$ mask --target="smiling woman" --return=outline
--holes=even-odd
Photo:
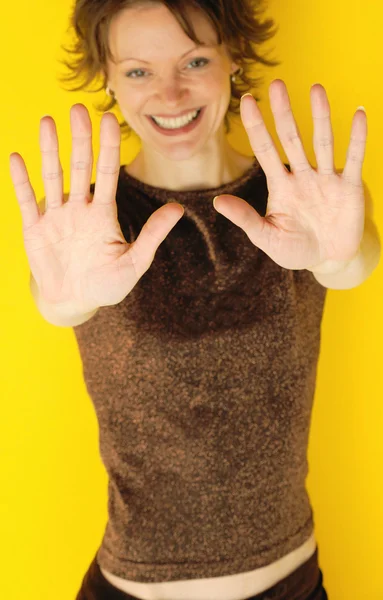
[[[137,599],[148,600],[264,600],[271,596],[279,600],[326,600],[314,530],[313,513],[305,487],[307,472],[307,447],[322,315],[326,291],[309,272],[290,272],[261,251],[242,230],[212,208],[212,198],[218,195],[237,193],[259,219],[267,217],[268,193],[266,178],[257,160],[239,153],[228,143],[229,117],[239,113],[240,97],[260,82],[249,74],[257,64],[277,65],[260,54],[260,46],[274,34],[273,20],[260,21],[264,3],[254,0],[168,0],[164,1],[76,0],[71,22],[76,37],[63,82],[81,80],[72,90],[85,89],[99,78],[111,99],[102,112],[118,105],[125,120],[120,125],[112,113],[102,116],[97,181],[89,183],[93,165],[91,120],[83,104],[71,108],[73,148],[70,194],[64,205],[61,198],[62,176],[56,130],[50,117],[41,120],[41,142],[47,199],[46,211],[39,215],[24,187],[25,171],[17,157],[13,157],[13,173],[25,220],[26,242],[39,295],[50,292],[50,303],[66,310],[65,326],[75,306],[77,315],[73,325],[82,361],[85,380],[99,421],[100,452],[109,477],[108,521],[102,543],[83,581],[77,600]],[[120,165],[121,130],[134,131],[141,139],[141,151],[130,165]],[[287,178],[288,164],[280,167]],[[266,148],[264,130],[261,145]]]
[[[264,110],[267,91],[259,88],[261,107],[251,94],[241,98],[238,148],[245,148],[239,134],[248,133],[249,157],[231,148],[225,129],[242,92],[251,91],[264,42],[272,36],[272,21],[261,22],[262,4],[256,0],[167,0],[161,1],[67,0],[73,9],[74,54],[68,56],[74,90],[101,84],[125,121],[106,111],[96,128],[85,105],[70,107],[71,140],[59,135],[52,115],[40,118],[40,151],[29,163],[31,179],[41,174],[46,199],[38,203],[23,158],[15,151],[10,157],[10,171],[21,215],[23,240],[30,268],[32,296],[43,319],[54,326],[73,327],[66,350],[59,330],[50,367],[43,373],[33,348],[25,347],[25,327],[35,326],[34,346],[46,338],[29,315],[29,289],[25,286],[25,314],[16,303],[15,320],[21,323],[19,343],[13,343],[15,365],[4,396],[20,381],[20,348],[25,348],[24,366],[42,387],[57,365],[63,365],[53,399],[61,393],[56,422],[66,444],[52,438],[51,384],[31,398],[22,385],[4,409],[15,408],[4,421],[14,473],[23,472],[27,453],[32,481],[46,482],[40,496],[25,499],[25,478],[10,486],[8,539],[4,545],[8,588],[24,588],[21,597],[74,598],[92,600],[326,600],[320,563],[322,539],[330,593],[339,598],[383,598],[374,548],[380,509],[366,522],[365,501],[356,516],[349,494],[348,470],[360,498],[376,497],[374,453],[359,453],[371,440],[383,393],[371,376],[371,360],[379,371],[379,348],[369,344],[365,309],[351,309],[358,296],[337,292],[334,302],[346,302],[340,312],[327,305],[328,333],[321,335],[327,289],[350,289],[372,272],[379,256],[369,223],[361,243],[369,198],[361,183],[368,126],[380,145],[370,114],[379,111],[379,99],[374,97],[376,72],[367,69],[375,52],[370,28],[382,21],[350,9],[351,0],[317,2],[273,2],[281,29],[284,68],[273,82],[268,90],[276,134],[288,160],[281,160]],[[25,44],[37,51],[34,40],[42,40],[45,59],[54,55],[44,34],[54,13],[57,31],[63,32],[58,11],[20,10],[20,3],[10,3],[16,29],[25,15],[25,31],[14,31],[12,48],[19,52],[20,69],[8,60],[14,79],[12,101],[25,118],[17,119],[18,132],[4,119],[11,142],[17,133],[21,148],[33,138],[32,107],[25,104],[25,89],[39,94],[43,113],[67,112],[65,98],[56,93],[57,105],[45,106],[52,91],[20,76]],[[125,125],[141,139],[140,152],[130,165],[121,164],[121,131]],[[107,521],[90,484],[96,478],[107,494]],[[23,261],[13,252],[20,226],[10,232],[7,257],[15,256],[12,278]],[[380,291],[372,286],[368,306],[373,331],[379,324],[373,304]],[[51,499],[57,485],[60,517],[40,507]],[[85,452],[95,452],[93,432],[98,436],[99,468],[94,472]],[[60,405],[80,437],[76,446],[62,419]],[[35,417],[36,453],[30,455],[31,409]],[[52,464],[38,465],[52,443],[57,443]],[[294,96],[302,108],[306,92],[312,108],[295,115]],[[326,385],[316,386],[320,352]],[[96,415],[95,421],[78,408],[84,400]],[[313,161],[305,140],[313,124]],[[318,54],[317,41],[325,30],[328,42]],[[378,145],[369,152],[376,173]],[[73,471],[63,488],[62,467]],[[29,541],[34,557],[19,552]],[[30,20],[32,14],[43,20],[38,30]],[[42,517],[37,538],[34,513]],[[64,174],[70,175],[70,190],[64,190]],[[317,84],[321,71],[329,81]],[[358,373],[364,356],[366,374]],[[311,431],[313,454],[307,456]],[[338,26],[347,13],[347,28]],[[39,64],[38,52],[28,62]]]
[[[130,164],[125,167],[126,172],[146,183],[176,190],[191,187],[216,187],[239,177],[251,167],[254,160],[234,150],[225,137],[230,130],[230,116],[238,115],[241,95],[259,84],[262,78],[251,77],[251,70],[256,62],[271,66],[279,63],[261,55],[260,46],[275,34],[274,22],[270,19],[261,22],[260,17],[264,9],[261,2],[250,0],[239,4],[226,0],[218,2],[173,0],[166,2],[146,2],[130,0],[112,0],[95,6],[91,0],[80,0],[76,5],[71,21],[75,34],[74,47],[67,50],[74,58],[62,61],[71,72],[60,79],[66,83],[82,80],[82,84],[72,86],[73,91],[85,88],[100,78],[111,100],[96,107],[103,112],[117,106],[124,118],[120,125],[122,133],[129,134],[133,131],[141,141],[141,150]],[[190,121],[176,120],[183,115],[190,115]],[[209,155],[209,165],[206,169],[207,151]]]
[[[265,9],[265,3],[261,1],[245,0],[234,2],[227,0],[216,1],[172,0],[157,3],[165,5],[186,35],[194,43],[194,47],[189,44],[185,53],[180,52],[174,59],[181,60],[194,49],[213,50],[224,41],[234,62],[242,69],[240,78],[232,82],[230,104],[225,120],[226,133],[230,132],[229,115],[239,115],[240,99],[243,93],[255,89],[261,82],[263,78],[256,78],[251,75],[255,62],[268,66],[276,66],[280,62],[266,58],[260,52],[261,45],[274,36],[277,29],[273,20],[267,19],[262,22],[260,18]],[[62,62],[72,73],[59,79],[64,83],[77,82],[82,78],[84,83],[71,86],[71,92],[85,89],[101,76],[102,84],[98,89],[107,88],[108,74],[108,61],[115,61],[115,65],[132,59],[127,57],[135,56],[135,60],[149,64],[146,60],[148,53],[156,54],[151,45],[144,47],[141,56],[137,53],[137,44],[129,44],[130,53],[121,48],[121,57],[113,57],[110,46],[109,37],[112,24],[121,11],[136,7],[141,8],[155,6],[156,2],[139,0],[109,0],[100,3],[89,0],[78,0],[75,6],[71,20],[71,27],[75,34],[74,46],[63,47],[73,58]],[[217,37],[211,45],[205,43],[198,36],[189,13],[193,8],[204,13]],[[105,103],[97,106],[97,110],[104,112],[111,109],[118,103],[114,97]],[[132,131],[127,122],[121,124],[123,133]]]

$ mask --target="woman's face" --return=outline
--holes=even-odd
[[[119,13],[111,23],[109,44],[116,63],[109,63],[108,83],[115,96],[125,120],[141,139],[142,143],[174,159],[186,158],[202,148],[212,138],[222,136],[223,121],[229,105],[231,96],[230,75],[239,68],[231,61],[225,46],[218,46],[216,33],[204,14],[194,11],[189,13],[198,37],[207,46],[195,47],[194,43],[184,32],[172,13],[162,3],[138,8],[130,8]],[[190,131],[170,136],[162,134],[153,124],[151,116],[175,116],[202,108],[204,109],[194,127]]]

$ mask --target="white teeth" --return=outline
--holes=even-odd
[[[186,115],[182,117],[176,118],[167,119],[159,117],[152,117],[155,122],[162,127],[172,129],[179,128],[184,126],[193,120],[198,114],[201,109],[199,109]]]

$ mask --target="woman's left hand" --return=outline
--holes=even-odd
[[[337,262],[352,260],[358,253],[364,230],[365,202],[362,172],[367,136],[367,119],[364,110],[357,110],[354,115],[346,163],[343,173],[338,173],[334,167],[334,147],[329,104],[325,90],[321,84],[315,84],[311,89],[311,104],[314,123],[314,147],[317,163],[317,169],[312,168],[307,159],[292,111],[286,85],[282,80],[275,79],[269,87],[270,102],[278,135],[289,160],[291,174],[284,166],[264,122],[256,101],[252,96],[244,96],[241,101],[241,117],[254,153],[266,176],[269,195],[266,216],[262,218],[257,211],[241,198],[229,195],[221,195],[213,202],[216,210],[243,229],[251,241],[282,267],[289,269],[313,269],[326,261]]]

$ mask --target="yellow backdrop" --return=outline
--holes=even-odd
[[[9,174],[9,155],[16,150],[24,157],[38,199],[44,196],[38,138],[40,118],[48,112],[57,122],[66,192],[69,188],[71,147],[69,111],[73,103],[82,102],[89,108],[94,126],[94,157],[98,157],[100,117],[93,108],[93,101],[104,96],[67,92],[58,84],[60,50],[72,1],[19,0],[2,5],[2,34],[0,38],[2,65],[0,172],[3,192],[1,203],[1,381],[0,458],[1,462],[0,519],[1,596],[10,600],[68,600],[75,597],[83,576],[101,540],[107,517],[107,477],[99,456],[97,420],[82,378],[81,364],[72,328],[52,327],[39,315],[29,291],[29,267],[23,244],[20,213]],[[383,583],[381,574],[383,531],[383,493],[382,470],[383,448],[382,315],[383,281],[381,265],[364,284],[353,290],[328,292],[323,324],[321,352],[309,448],[310,473],[307,483],[314,509],[320,562],[330,600],[383,599]],[[267,11],[279,23],[279,32],[267,46],[282,65],[261,71],[265,77],[260,106],[284,161],[288,162],[276,137],[268,99],[268,85],[275,77],[285,80],[310,162],[315,165],[309,91],[312,83],[321,82],[327,90],[332,111],[337,169],[344,166],[353,115],[359,104],[366,107],[369,130],[364,175],[373,196],[378,227],[383,223],[382,192],[382,94],[383,54],[381,44],[382,4],[376,0],[323,0],[319,2],[296,0],[271,0]],[[229,138],[234,146],[251,156],[251,147],[239,121]],[[139,146],[134,142],[124,142],[121,155],[122,163],[131,162]]]

